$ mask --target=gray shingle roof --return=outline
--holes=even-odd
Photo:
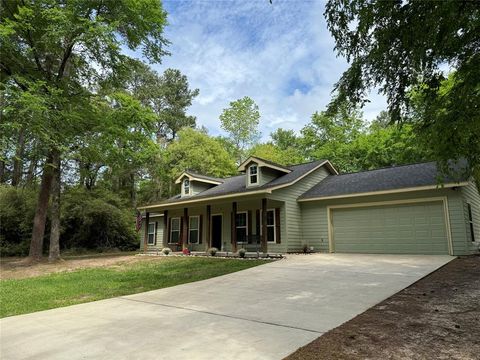
[[[361,172],[329,176],[316,185],[299,197],[299,199],[319,198],[323,197],[380,191],[434,185],[441,183],[454,183],[467,180],[465,177],[459,176],[458,180],[450,176],[442,176],[439,172],[435,162],[423,163],[399,166],[379,169]],[[461,174],[461,170],[467,164],[463,163],[456,166],[456,170]]]
[[[185,172],[186,173],[192,176],[200,179],[209,180],[220,182],[223,182],[224,180],[224,179],[216,177],[204,175],[187,169]]]
[[[261,186],[247,188],[245,174],[231,177],[223,179],[223,183],[212,187],[195,195],[181,198],[179,194],[162,202],[158,205],[173,203],[185,200],[192,200],[212,197],[237,193],[240,194],[247,194],[248,192],[252,192],[260,190],[266,190],[270,188],[291,183],[307,173],[327,160],[320,160],[312,162],[290,166],[287,167],[292,171]]]

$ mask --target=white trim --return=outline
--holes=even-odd
[[[259,185],[259,168],[258,164],[255,163],[254,166],[253,164],[248,167],[248,170],[246,175],[247,177],[247,182],[248,186],[252,186]],[[254,167],[252,166],[256,167],[256,174],[251,175],[251,168]],[[251,182],[251,178],[252,176],[256,176],[256,182]]]
[[[440,197],[396,200],[363,203],[336,205],[327,206],[327,223],[329,246],[329,252],[331,253],[335,252],[334,239],[334,233],[333,214],[332,210],[346,208],[356,208],[378,206],[398,205],[405,204],[437,202],[443,202],[443,207],[445,222],[445,227],[448,245],[449,255],[453,255],[453,246],[451,228],[449,213],[448,200],[446,196],[442,196]]]
[[[423,186],[406,188],[381,191],[366,192],[360,193],[346,194],[329,196],[317,197],[313,198],[299,199],[296,201],[302,202],[334,199],[347,198],[364,196],[377,195],[398,193],[414,191],[431,190],[440,190],[444,188],[450,188],[454,187],[467,186],[469,182],[463,182],[459,183],[450,183],[442,185],[443,186],[435,185]]]
[[[170,220],[169,232],[168,237],[168,244],[177,244],[178,242],[171,242],[173,229],[172,223],[174,219],[178,219],[179,221],[179,227],[178,231],[179,235],[179,241],[181,240],[181,217],[171,217]],[[167,230],[166,228],[165,230]]]
[[[274,240],[272,241],[268,241],[268,232],[267,235],[267,243],[276,243],[276,209],[274,208],[269,208],[271,209],[267,209],[267,213],[270,211],[274,212],[273,213],[273,225],[268,225],[268,221],[266,225],[268,229],[268,227],[273,227],[274,231]],[[260,209],[260,227],[259,225],[260,231],[260,236],[264,235],[263,234],[262,217],[262,209]]]
[[[190,178],[186,179],[183,179],[182,184],[182,196],[187,196],[191,195],[191,182]],[[186,192],[185,183],[187,180],[188,182],[188,192]]]
[[[157,222],[149,222],[147,230],[147,246],[152,246],[156,245],[157,235]],[[152,233],[149,231],[150,225],[153,225],[153,233]],[[150,235],[153,235],[153,243],[151,243],[149,242],[150,238]]]
[[[198,215],[192,215],[194,216],[189,216],[188,225],[188,243],[191,244],[197,244],[201,243],[199,241],[201,235],[200,232],[200,216]],[[197,228],[192,230],[196,230],[198,235],[197,240],[196,242],[191,242],[190,233],[191,229],[192,231],[191,223],[191,219],[193,218],[197,218]]]
[[[195,181],[207,183],[211,184],[218,185],[222,183],[222,181],[217,181],[209,179],[200,178],[190,174],[188,172],[184,172],[175,180],[175,184],[178,184],[182,182],[183,177],[188,177],[190,181]]]
[[[247,238],[247,243],[248,241],[248,236],[249,234],[248,229],[249,225],[248,218],[248,211],[237,211],[235,215],[241,214],[245,214],[246,215],[245,217],[246,219],[245,226],[237,227],[236,222],[236,218],[233,219],[235,227],[235,229],[237,233],[237,244],[245,244],[245,242],[239,242],[238,239],[238,233],[237,229],[240,228],[245,228],[245,230]],[[222,219],[223,221],[223,218]]]
[[[246,167],[250,162],[254,162],[258,164],[258,167],[267,167],[286,173],[290,173],[292,170],[289,169],[280,165],[277,166],[266,162],[261,159],[254,156],[251,156],[248,158],[238,166],[238,170],[241,171],[246,171]]]
[[[293,181],[288,183],[260,190],[255,190],[238,193],[238,192],[230,194],[217,196],[193,199],[181,201],[162,204],[162,203],[155,205],[149,205],[141,207],[138,207],[139,210],[143,210],[151,208],[163,208],[171,206],[176,206],[185,204],[194,203],[205,201],[212,201],[222,199],[232,198],[236,198],[246,196],[260,194],[269,194],[273,191],[279,189],[293,185],[321,167],[327,164],[330,168],[330,170],[337,174],[338,173],[328,160],[326,160]]]

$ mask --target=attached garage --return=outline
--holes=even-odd
[[[333,252],[407,254],[450,254],[447,221],[445,214],[444,200],[433,201],[393,204],[365,204],[357,206],[351,206],[329,207],[330,247]]]

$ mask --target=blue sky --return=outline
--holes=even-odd
[[[323,15],[324,1],[284,1],[274,0],[272,5],[267,0],[225,1],[202,0],[198,1],[163,1],[168,14],[169,23],[165,35],[172,43],[169,49],[172,55],[164,58],[162,64],[152,65],[159,73],[169,67],[178,69],[188,77],[191,87],[200,88],[200,93],[189,110],[190,114],[197,116],[197,124],[205,126],[213,136],[221,133],[219,116],[224,108],[228,107],[229,102],[245,96],[251,97],[259,106],[261,115],[260,128],[264,140],[278,127],[299,131],[308,122],[313,112],[323,110],[330,99],[330,93],[333,86],[347,66],[345,59],[335,57],[333,40],[328,32]],[[364,117],[370,121],[386,106],[384,98],[374,93],[371,97],[371,102],[364,110]]]

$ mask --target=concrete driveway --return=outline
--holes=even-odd
[[[451,256],[416,256],[333,254],[289,256],[283,260],[212,279],[144,293],[7,318],[0,320],[1,340],[1,359],[242,359],[280,359],[329,330],[341,324],[452,260]]]

